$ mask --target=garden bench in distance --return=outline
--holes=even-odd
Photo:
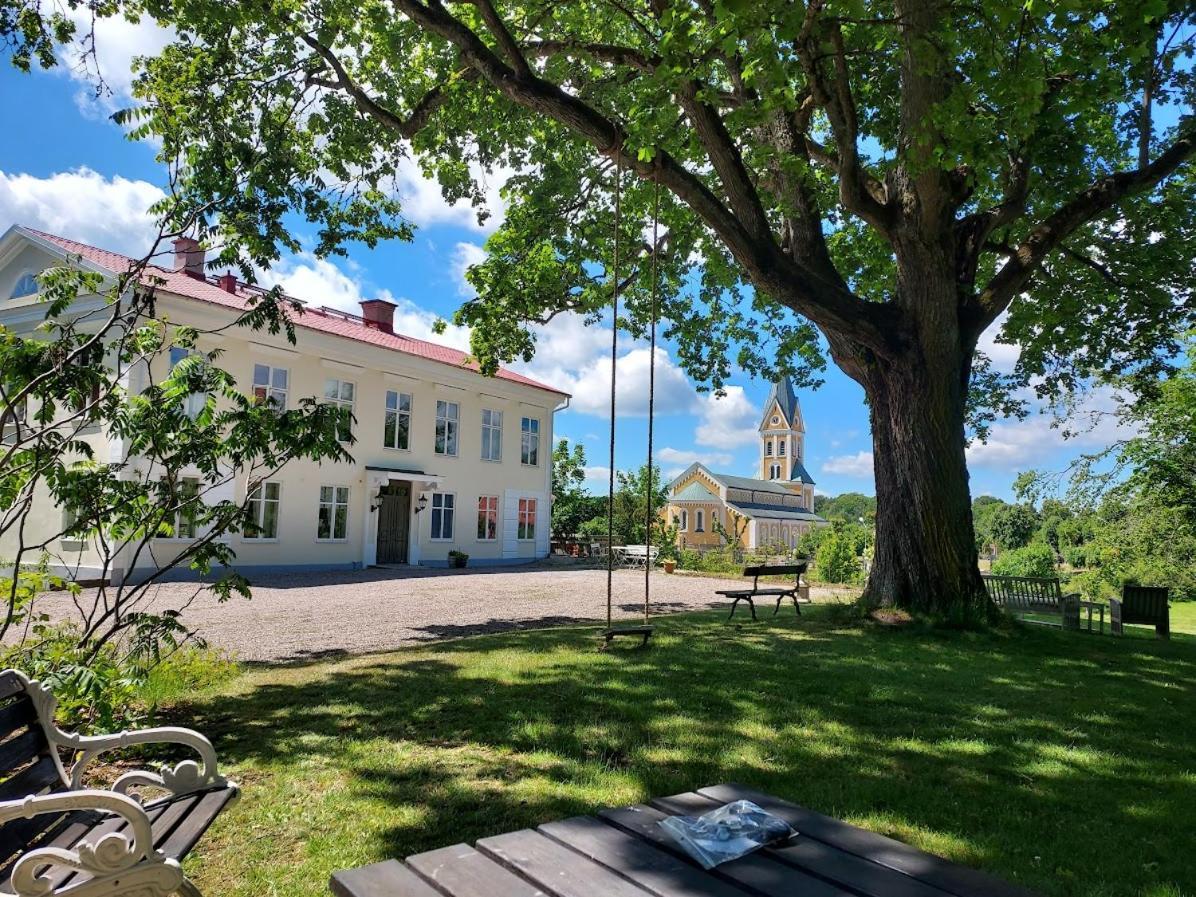
[[[654,800],[649,804],[603,811],[596,816],[579,816],[477,841],[475,848],[463,843],[409,857],[405,861],[391,860],[333,874],[330,887],[336,897],[669,897],[1003,897],[1035,897],[1029,891],[885,837],[760,792],[733,785],[722,785]],[[657,823],[667,815],[699,815],[737,799],[748,799],[790,823],[798,835],[707,871],[688,857]]]
[[[189,729],[166,727],[102,736],[79,736],[61,731],[54,722],[56,700],[48,688],[11,669],[0,672],[0,837],[0,892],[26,897],[167,897],[172,894],[199,897],[199,890],[184,876],[179,862],[194,847],[214,819],[238,797],[238,787],[218,774],[215,750],[205,737]],[[200,761],[186,760],[156,771],[132,770],[117,778],[110,790],[81,787],[84,771],[98,755],[110,750],[149,742],[185,745],[198,753]],[[167,796],[143,803],[130,794],[131,788],[164,791]],[[61,761],[60,748],[78,757],[68,770]]]
[[[799,602],[810,603],[809,586],[801,583],[801,576],[806,572],[808,560],[793,564],[762,565],[745,567],[742,576],[753,576],[753,586],[749,589],[719,590],[715,593],[732,599],[731,608],[728,619],[732,618],[739,601],[746,601],[750,608],[753,621],[757,619],[753,598],[758,597],[777,597],[774,616],[778,613],[782,602],[787,597],[792,599],[797,615],[801,614]],[[794,575],[794,583],[792,587],[759,587],[759,577],[771,575]]]
[[[1164,587],[1150,587],[1131,585],[1124,585],[1121,599],[1110,599],[1111,627],[1113,634],[1124,635],[1123,625],[1127,623],[1153,625],[1159,638],[1168,639],[1170,635],[1169,616],[1169,589]]]
[[[1061,625],[1063,629],[1080,630],[1081,595],[1077,594],[1063,595],[1058,578],[1024,577],[982,574],[990,598],[1006,612],[1015,615],[1038,614],[1059,614],[1060,624],[1031,620],[1026,622],[1041,622],[1045,625]]]

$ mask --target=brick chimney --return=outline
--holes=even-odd
[[[184,272],[189,276],[200,280],[204,279],[205,251],[196,239],[189,237],[178,237],[173,241],[174,255],[174,270]]]
[[[231,272],[227,272],[217,277],[217,285],[222,289],[231,294],[236,294],[238,285],[238,280],[235,274]]]
[[[394,311],[396,307],[395,303],[381,299],[369,299],[360,302],[363,318],[366,326],[388,333],[394,333],[393,323]]]

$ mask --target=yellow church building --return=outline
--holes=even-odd
[[[760,427],[759,479],[713,472],[702,463],[694,463],[670,484],[665,516],[679,528],[678,544],[688,548],[716,548],[731,543],[747,550],[795,547],[800,536],[816,526],[824,526],[828,522],[813,512],[814,482],[803,464],[805,428],[799,403],[788,376],[774,384],[765,403]]]

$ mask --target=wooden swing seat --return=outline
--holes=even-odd
[[[610,628],[603,631],[602,635],[604,642],[600,650],[606,650],[610,645],[613,639],[623,636],[638,636],[642,638],[641,647],[646,647],[653,632],[653,626],[648,625]]]

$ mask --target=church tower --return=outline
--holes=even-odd
[[[787,376],[773,384],[764,406],[764,412],[759,429],[761,440],[759,478],[786,486],[807,499],[807,507],[813,507],[813,482],[804,466],[804,446],[805,428],[799,403],[790,380]]]

